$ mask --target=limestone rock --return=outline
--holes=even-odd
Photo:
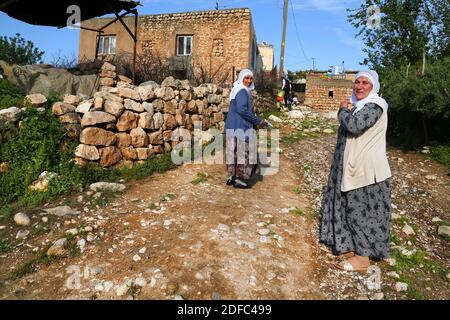
[[[172,100],[173,101],[166,101],[164,105],[164,113],[175,115],[176,113],[176,109],[177,105],[176,101]]]
[[[125,109],[130,110],[137,112],[143,112],[145,111],[143,105],[140,103],[130,99],[125,99],[124,102]]]
[[[64,96],[63,101],[65,104],[69,104],[75,106],[75,107],[78,106],[81,101],[80,97],[76,95],[67,94],[65,95]]]
[[[82,120],[80,116],[75,112],[70,112],[72,113],[68,113],[64,114],[58,118],[59,121],[64,124],[80,124]]]
[[[132,99],[137,101],[141,101],[141,98],[139,93],[133,89],[129,88],[120,88],[118,92],[120,97],[125,98],[123,99],[129,98],[127,99]]]
[[[135,147],[143,147],[148,146],[148,139],[147,134],[142,128],[138,127],[139,128],[132,129],[130,133],[130,134],[132,141],[132,145]]]
[[[440,227],[439,225],[438,231],[438,235],[443,236],[445,236],[450,237],[450,226],[442,225]]]
[[[120,148],[120,149],[123,159],[128,160],[133,160],[131,161],[138,160],[138,154],[136,150],[133,146],[127,146],[129,147]]]
[[[89,126],[94,126],[99,124],[114,123],[117,119],[112,115],[108,113],[100,111],[91,111],[93,112],[89,112],[85,113],[81,121],[81,125],[84,127]]]
[[[68,113],[72,113],[76,111],[76,109],[73,105],[65,103],[66,102],[55,102],[52,107],[52,111],[54,115],[60,116]]]
[[[294,119],[302,119],[304,118],[304,114],[301,111],[297,110],[292,110],[287,113],[289,118]]]
[[[161,128],[163,126],[164,122],[164,115],[162,113],[158,112],[156,112],[153,116],[153,126],[155,130],[157,130]]]
[[[125,108],[123,104],[119,102],[116,101],[106,100],[104,104],[104,111],[115,116],[115,117],[119,117],[121,115]]]
[[[147,101],[152,99],[156,97],[154,90],[154,86],[150,86],[150,85],[148,86],[140,86],[136,88],[136,90],[140,96],[141,100],[143,101]]]
[[[24,226],[30,226],[31,222],[30,218],[24,213],[20,212],[14,216],[14,220],[17,225]]]
[[[125,190],[126,186],[123,184],[115,183],[101,182],[97,182],[92,184],[91,184],[89,188],[93,191],[96,192],[108,191],[115,192],[121,192]]]
[[[87,145],[83,144],[79,144],[75,151],[75,156],[81,158],[88,160],[95,161],[100,159],[100,157],[98,149],[94,146]]]
[[[103,167],[108,167],[113,165],[119,162],[122,158],[120,151],[116,146],[108,146],[110,147],[106,147],[99,149],[100,161],[100,165]]]
[[[92,127],[88,127],[82,131],[80,136],[80,140],[82,144],[98,146],[110,146],[115,144],[117,140],[116,136],[113,132],[105,130],[100,128]]]
[[[163,129],[166,130],[172,130],[176,128],[178,124],[176,119],[173,115],[169,114],[164,114],[164,122]]]
[[[153,132],[148,134],[149,142],[152,145],[157,145],[162,144],[164,143],[163,136],[161,131],[156,131],[158,132]]]
[[[25,104],[28,104],[32,106],[33,107],[41,107],[45,105],[47,101],[46,97],[43,94],[37,93],[33,94],[30,94],[26,96],[24,100]]]
[[[148,112],[144,112],[140,114],[139,115],[138,125],[140,128],[147,129],[153,129],[153,114],[152,114]]]
[[[120,132],[122,133],[118,133],[117,136],[118,140],[117,141],[117,145],[120,149],[121,148],[127,147],[131,145],[131,136],[127,133]]]
[[[65,247],[67,246],[67,240],[66,238],[62,238],[58,240],[48,249],[47,254],[48,256],[63,257],[67,256],[68,252]]]
[[[220,104],[222,102],[222,98],[224,98],[220,95],[212,94],[210,94],[207,96],[207,100],[209,104]]]
[[[14,106],[9,108],[1,110],[0,111],[0,128],[8,126],[9,124],[14,123],[20,119],[20,117],[23,112],[22,110]]]
[[[130,111],[125,111],[121,116],[118,121],[116,126],[118,131],[128,131],[137,127],[138,115]]]
[[[155,90],[156,97],[161,99],[165,101],[167,101],[171,100],[175,98],[175,94],[173,89],[170,87],[162,87]]]
[[[140,160],[147,160],[154,152],[152,148],[136,148],[137,153],[139,161]]]
[[[91,100],[86,100],[88,101],[84,101],[78,105],[75,111],[78,113],[80,113],[84,114],[90,111],[93,106],[93,101]]]
[[[68,206],[60,206],[58,207],[46,209],[43,209],[44,212],[45,210],[45,214],[55,215],[61,217],[67,216],[70,215],[75,215],[78,213]]]

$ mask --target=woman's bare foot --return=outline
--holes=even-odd
[[[349,252],[347,252],[341,255],[342,256],[346,258],[351,258],[355,256],[355,252],[351,251]]]
[[[368,267],[370,266],[370,261],[368,257],[361,256],[355,255],[355,256],[350,258],[347,260],[335,265],[339,269],[347,271],[351,271],[366,272]]]

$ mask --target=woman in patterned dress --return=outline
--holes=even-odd
[[[377,72],[369,70],[358,73],[355,80],[351,99],[341,103],[338,115],[340,123],[337,142],[327,186],[325,190],[321,210],[320,241],[332,247],[333,253],[337,255],[343,255],[348,259],[335,266],[347,271],[366,271],[370,264],[369,258],[382,259],[388,258],[391,216],[391,200],[390,181],[391,173],[386,154],[387,104],[385,100],[378,96],[380,87]]]

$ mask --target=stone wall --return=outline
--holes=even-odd
[[[138,86],[131,85],[131,80],[123,76],[117,75],[115,71],[116,67],[109,62],[105,62],[102,67],[100,75],[101,89],[95,93],[93,98],[82,101],[79,96],[65,95],[64,101],[55,103],[52,108],[53,112],[66,127],[71,138],[80,140],[80,144],[77,148],[75,154],[77,163],[83,165],[89,162],[99,162],[102,167],[129,165],[136,161],[143,161],[156,154],[168,152],[187,135],[192,136],[195,121],[205,131],[214,126],[224,132],[224,117],[222,111],[228,108],[229,89],[223,89],[213,84],[205,84],[198,87],[192,87],[188,81],[181,81],[170,77],[165,79],[161,85],[151,81],[143,83]]]
[[[332,79],[319,75],[308,75],[307,77],[305,95],[305,100],[304,104],[318,110],[334,110],[338,109],[341,101],[351,98],[353,82],[350,80]]]
[[[144,15],[139,17],[138,28],[138,42],[137,46],[138,54],[156,56],[166,60],[170,59],[181,60],[173,62],[177,65],[183,66],[186,59],[191,59],[190,63],[195,64],[198,73],[201,65],[208,74],[215,75],[215,79],[222,79],[227,76],[227,83],[231,83],[233,66],[236,71],[245,68],[254,68],[252,58],[253,49],[256,37],[249,9],[230,9],[228,10],[220,10],[151,15]],[[116,35],[116,53],[126,52],[131,53],[133,48],[133,42],[119,21],[109,26],[104,30],[106,35]],[[80,30],[79,60],[86,58],[91,59],[95,57],[96,33],[86,30]],[[192,55],[185,57],[176,57],[176,40],[178,35],[193,35]],[[95,29],[102,26],[112,19],[102,18],[83,21],[82,26]],[[124,21],[132,31],[134,27],[134,17],[126,17]],[[256,61],[262,60],[257,58]]]

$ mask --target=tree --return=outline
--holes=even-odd
[[[356,9],[348,9],[348,21],[359,31],[357,35],[363,38],[367,48],[363,50],[367,55],[363,62],[364,65],[380,70],[409,64],[413,65],[421,62],[424,51],[428,57],[441,57],[450,55],[450,8],[448,0],[367,0]],[[379,27],[372,25],[370,21],[371,6],[376,6],[380,11],[380,23]]]
[[[40,51],[36,48],[34,46],[33,42],[27,41],[18,33],[13,37],[9,37],[4,36],[0,37],[0,60],[3,60],[10,64],[17,64],[24,65],[31,64],[42,63],[42,56],[44,55],[44,51]]]

